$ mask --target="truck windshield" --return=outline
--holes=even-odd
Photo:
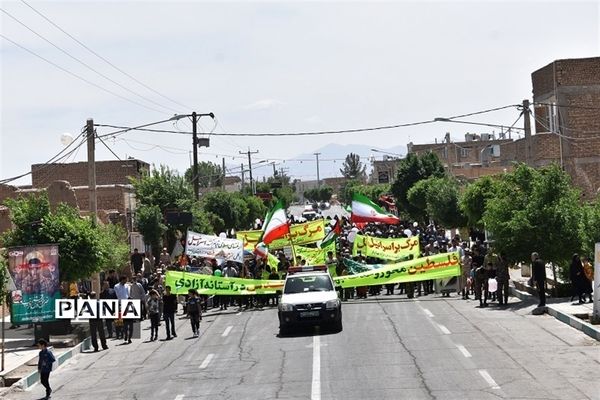
[[[291,277],[287,279],[284,290],[284,294],[290,294],[307,292],[320,291],[329,291],[333,290],[331,279],[326,275],[318,275],[316,276],[303,276]]]

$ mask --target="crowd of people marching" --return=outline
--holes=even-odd
[[[169,270],[195,272],[201,274],[264,280],[283,280],[291,264],[304,265],[308,262],[300,257],[294,261],[281,250],[274,252],[278,259],[278,269],[269,267],[265,260],[253,255],[246,258],[243,264],[229,261],[220,263],[215,259],[202,259],[181,254],[174,257],[165,247],[157,258],[134,249],[129,266],[122,271],[111,270],[105,275],[101,293],[90,292],[89,284],[70,285],[69,292],[71,298],[83,296],[104,299],[140,299],[142,306],[142,319],[149,319],[151,323],[150,341],[157,341],[159,327],[164,321],[166,341],[177,337],[174,321],[179,305],[189,318],[194,336],[198,337],[199,325],[203,311],[214,308],[225,311],[229,307],[246,308],[277,306],[277,295],[235,296],[204,296],[191,289],[186,296],[172,294],[170,287],[165,285],[165,273]],[[423,226],[417,223],[389,225],[378,223],[354,224],[346,217],[336,217],[325,220],[326,230],[337,223],[341,228],[335,252],[328,252],[325,263],[332,276],[343,276],[349,273],[347,265],[349,261],[370,264],[381,264],[391,262],[359,254],[352,255],[353,238],[358,234],[379,238],[398,238],[419,237],[420,250],[423,257],[446,252],[458,252],[461,262],[461,274],[453,286],[439,286],[439,282],[428,280],[408,283],[363,287],[340,290],[341,300],[380,295],[385,288],[385,295],[426,296],[435,292],[447,297],[456,292],[464,299],[474,297],[480,307],[486,307],[493,301],[503,306],[508,304],[509,290],[509,263],[505,255],[486,245],[481,237],[462,238],[458,235],[450,237],[445,230],[434,225]],[[101,321],[90,321],[94,350],[98,350],[98,336],[103,348],[107,348],[106,338],[120,339],[127,343],[131,343],[133,327],[131,320],[107,320]],[[580,302],[584,302],[587,295],[591,298],[591,263],[574,255],[571,267],[571,278]],[[533,279],[542,289],[545,281],[545,264],[535,252],[532,257]],[[540,290],[540,306],[545,305],[544,290]]]

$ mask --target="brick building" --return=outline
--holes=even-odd
[[[594,198],[600,189],[600,57],[557,60],[534,72],[532,78],[536,134],[544,139],[532,142],[532,153],[538,156],[545,154],[544,161],[549,159],[562,164],[564,168],[571,176],[574,182],[583,192],[586,198]]]
[[[396,177],[398,162],[399,158],[387,156],[383,156],[383,160],[377,160],[373,159],[371,163],[372,165],[372,170],[370,178],[370,183],[377,184],[385,184],[392,183]]]
[[[477,136],[466,134],[464,142],[452,142],[448,134],[443,142],[431,144],[408,144],[408,151],[419,154],[430,151],[436,152],[449,171],[455,175],[476,178],[483,175],[500,173],[511,168],[515,162],[523,162],[535,167],[540,167],[554,163],[561,165],[572,178],[574,184],[581,189],[585,199],[592,199],[600,192],[600,57],[593,58],[557,60],[532,73],[534,124],[536,134],[515,140],[506,137],[483,134]]]

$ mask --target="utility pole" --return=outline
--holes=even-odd
[[[240,150],[239,154],[247,154],[248,158],[249,172],[249,177],[251,189],[251,194],[256,194],[253,180],[252,169],[252,160],[251,158],[252,154],[256,154],[259,152],[258,150],[254,151],[250,151],[250,149],[249,148],[247,152],[241,152]]]
[[[199,118],[203,116],[209,116],[214,119],[214,113],[202,114],[197,114],[196,112],[192,112],[190,116],[192,120],[193,146],[193,175],[192,179],[194,191],[195,199],[198,200],[199,198],[199,183],[198,160],[198,147],[209,147],[209,138],[198,138],[197,133],[197,126]],[[185,115],[177,117],[185,117]]]
[[[319,155],[322,154],[318,152],[313,154],[316,156],[316,163],[317,181],[317,188],[320,188],[320,180],[319,163]]]
[[[87,145],[88,171],[89,208],[91,222],[94,227],[97,223],[97,206],[96,177],[95,154],[95,138],[94,123],[92,118],[88,118],[86,123]],[[100,291],[100,277],[98,273],[94,273],[91,278],[92,290],[99,294]]]
[[[225,184],[226,172],[225,163],[225,159],[223,156],[222,161],[222,189],[224,192],[225,188]]]
[[[245,181],[245,176],[244,165],[242,162],[241,167],[241,186],[243,192]]]
[[[532,143],[531,132],[530,115],[529,100],[524,98],[522,105],[523,110],[522,110],[524,118],[524,131],[526,146],[526,162],[528,166],[532,166]]]
[[[273,177],[275,178],[277,175],[276,167],[275,162],[272,162],[273,172]]]

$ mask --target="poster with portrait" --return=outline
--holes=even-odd
[[[10,292],[11,318],[12,323],[21,324],[55,320],[55,300],[61,297],[60,292],[59,269],[58,263],[59,257],[57,245],[36,245],[34,246],[14,247],[8,249],[8,264],[10,276],[14,282],[14,286]]]

